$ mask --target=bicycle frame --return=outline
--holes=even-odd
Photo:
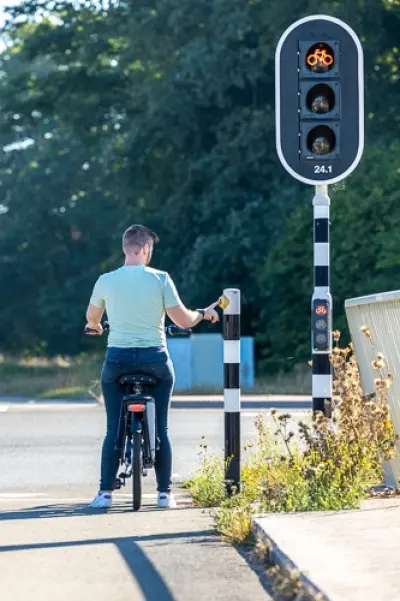
[[[143,447],[142,446],[144,468],[151,468],[154,466],[156,449],[155,420],[155,403],[153,397],[144,397],[142,403],[129,403],[125,409],[125,420],[127,429],[133,436],[134,430],[142,435]]]
[[[131,466],[131,462],[132,440],[134,432],[138,432],[142,438],[142,445],[141,450],[143,458],[143,469],[149,469],[154,467],[155,459],[155,454],[158,447],[158,440],[156,434],[155,409],[155,402],[148,388],[139,383],[132,384],[124,384],[125,392],[122,400],[118,431],[118,437],[116,443],[116,447],[120,452],[119,463],[120,467],[124,466],[129,468],[117,476],[118,489],[121,485],[125,485],[125,480],[132,475]]]

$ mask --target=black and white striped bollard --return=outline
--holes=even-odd
[[[225,423],[225,460],[227,465],[226,474],[226,482],[228,494],[232,494],[234,490],[239,491],[240,487],[240,414],[241,406],[240,383],[240,289],[225,289],[223,293],[225,298],[228,302],[223,311],[224,363],[224,401]]]
[[[329,357],[332,350],[332,300],[330,290],[330,202],[327,185],[317,185],[313,201],[314,213],[314,291],[312,299],[312,404],[314,413],[320,411],[328,415],[332,394],[332,368]]]

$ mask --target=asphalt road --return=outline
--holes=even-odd
[[[65,494],[93,494],[97,489],[100,451],[105,428],[104,408],[96,404],[43,404],[8,406],[8,411],[0,412],[0,494],[21,492],[30,493],[41,493],[45,491],[55,491]],[[170,430],[173,443],[174,469],[174,480],[179,481],[185,480],[196,467],[201,444],[206,444],[209,451],[223,454],[224,445],[223,412],[216,409],[171,409]],[[243,411],[241,423],[242,446],[249,440],[255,440],[254,419],[260,414],[268,415],[269,411],[261,409],[257,411]],[[153,472],[149,472],[147,489],[155,489]],[[292,411],[293,416],[305,416],[302,410]]]
[[[130,493],[129,488],[115,494],[114,508],[108,512],[90,510],[86,507],[98,488],[99,456],[105,424],[104,411],[101,406],[80,404],[71,405],[0,405],[0,518],[1,522],[0,565],[2,597],[19,601],[28,598],[32,601],[126,601],[198,601],[208,598],[223,601],[266,600],[270,598],[254,563],[246,555],[223,543],[214,535],[210,513],[192,508],[186,492],[177,490],[179,509],[172,511],[158,510],[155,506],[156,499],[154,478],[151,473],[146,481],[143,510],[137,514],[130,511]],[[223,453],[223,412],[217,409],[182,409],[171,410],[170,428],[174,447],[174,471],[176,480],[182,481],[196,468],[200,444],[207,444],[211,451]],[[242,411],[242,442],[254,439],[254,419],[260,411]],[[295,411],[297,418],[303,411]]]

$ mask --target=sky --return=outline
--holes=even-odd
[[[3,25],[4,21],[4,6],[16,5],[20,3],[20,0],[0,0],[0,26]]]
[[[20,0],[0,0],[0,27],[2,27],[4,23],[5,15],[4,6],[6,6],[15,5],[20,3]],[[4,49],[5,45],[0,36],[0,51]]]

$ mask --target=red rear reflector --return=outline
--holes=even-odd
[[[145,409],[145,405],[143,404],[130,404],[132,405],[128,405],[128,410],[132,412],[143,412]]]

